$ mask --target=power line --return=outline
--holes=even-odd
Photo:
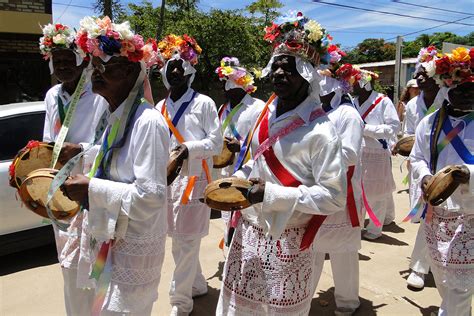
[[[331,3],[319,0],[312,0],[312,2],[328,5],[333,6],[350,9],[368,12],[372,12],[381,14],[398,16],[408,18],[418,19],[423,20],[437,22],[451,23],[455,23],[455,22],[453,22],[442,20],[423,17],[415,16],[404,14],[385,11],[370,9],[352,6],[334,3]],[[457,24],[468,26],[474,26],[474,24],[462,23],[456,23]]]
[[[450,24],[455,24],[456,22],[470,18],[471,17],[465,17],[454,21],[445,23],[432,27],[409,33],[401,35],[403,37],[419,33],[436,28],[444,26]],[[387,41],[392,40],[397,38],[398,37],[395,37],[391,38],[385,40]]]
[[[93,7],[78,5],[74,5],[69,3],[69,4],[54,2],[52,2],[52,4],[61,6],[72,7],[83,8],[90,9],[94,9]],[[69,1],[72,2],[72,1],[73,0]]]
[[[68,4],[64,6],[66,6],[65,8],[59,17],[55,20],[56,22],[60,20],[70,6],[72,1],[73,0],[70,0]]]
[[[396,0],[392,0],[393,2],[411,6],[419,7],[428,9],[446,12],[448,12],[466,15],[473,16],[474,16],[474,13],[464,12],[459,11],[451,10],[440,8],[432,7],[418,4],[414,4],[402,1]]]

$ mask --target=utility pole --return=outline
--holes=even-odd
[[[163,30],[164,30],[165,24],[165,10],[166,0],[162,0],[160,12],[160,19],[158,23],[156,34],[156,40],[158,41],[161,39]]]
[[[396,50],[394,80],[394,103],[396,107],[397,105],[399,100],[400,92],[400,79],[402,60],[402,52],[403,40],[402,36],[397,36],[396,46]]]

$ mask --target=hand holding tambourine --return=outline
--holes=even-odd
[[[263,200],[265,188],[265,182],[258,178],[252,178],[248,180],[233,177],[216,180],[207,185],[206,189],[205,189],[203,202],[213,209],[223,211],[232,211],[244,209],[254,204],[262,202]]]
[[[428,175],[422,179],[421,187],[424,200],[433,206],[437,206],[444,202],[449,197],[450,197],[460,184],[468,183],[470,178],[470,173],[468,168],[463,165],[449,165],[437,172],[434,176]]]
[[[167,166],[167,186],[171,185],[173,181],[177,178],[181,170],[184,160],[188,158],[189,154],[188,148],[183,144],[176,146],[171,152]]]

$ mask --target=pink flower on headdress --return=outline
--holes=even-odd
[[[99,42],[96,38],[90,39],[88,37],[87,42],[87,51],[91,53],[94,56],[101,56],[104,54],[100,48],[99,46]]]
[[[110,29],[108,31],[107,29],[106,36],[108,37],[115,38],[113,39],[119,40],[120,38],[120,34],[117,32]]]
[[[95,20],[97,25],[98,25],[100,29],[102,29],[106,30],[106,33],[110,30],[112,29],[112,22],[108,16],[103,17],[105,18]]]

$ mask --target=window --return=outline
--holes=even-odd
[[[11,116],[0,119],[0,161],[13,159],[12,158],[16,155],[18,151],[26,145],[29,140],[37,140],[41,141],[43,138],[43,130],[44,126],[45,112],[37,112],[35,113],[28,113]]]

